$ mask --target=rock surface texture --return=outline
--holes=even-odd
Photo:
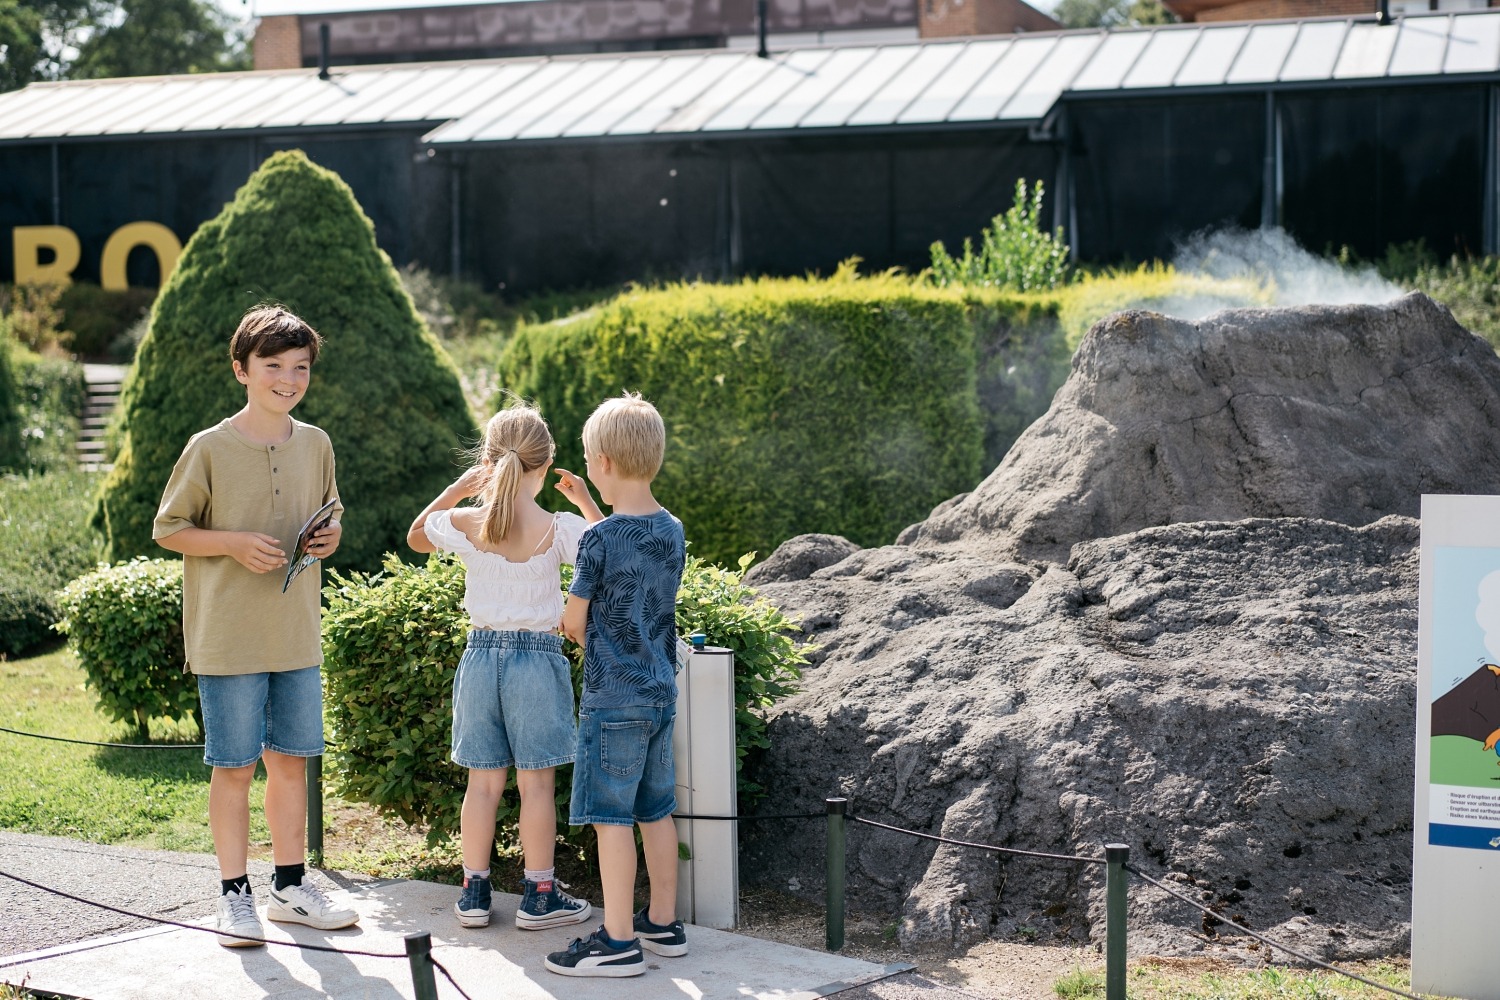
[[[1416,294],[1385,306],[1229,311],[1194,324],[1140,311],[1112,316],[1089,332],[1053,405],[974,492],[945,504],[889,547],[844,551],[828,536],[793,538],[751,573],[763,596],[801,617],[809,639],[820,645],[800,693],[774,709],[771,749],[756,774],[772,795],[760,812],[817,811],[826,795],[846,795],[856,816],[932,835],[1026,850],[1101,857],[1104,842],[1126,842],[1136,867],[1221,914],[1316,956],[1351,958],[1404,951],[1409,937],[1419,500],[1424,492],[1500,493],[1500,359],[1432,300]],[[908,949],[951,949],[989,937],[1066,935],[1104,941],[1104,868],[938,844],[854,822],[848,849],[851,906],[900,914],[898,933]],[[1266,955],[1247,938],[1220,936],[1214,918],[1132,878],[1129,939],[1132,953],[1180,954],[1213,947]],[[766,883],[818,891],[824,872],[822,829],[793,832],[745,826],[746,869]]]

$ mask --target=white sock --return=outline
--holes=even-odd
[[[555,876],[555,866],[547,869],[537,870],[523,869],[525,879],[536,883],[553,881]]]
[[[491,869],[477,870],[468,869],[465,865],[464,870],[465,879],[480,878],[488,879],[491,874]]]

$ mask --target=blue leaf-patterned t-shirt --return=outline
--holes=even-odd
[[[590,602],[585,631],[584,678],[579,710],[620,707],[663,707],[675,704],[675,603],[685,564],[685,544],[682,523],[664,509],[648,516],[613,514],[587,529],[580,539],[570,593]]]

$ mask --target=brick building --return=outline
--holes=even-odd
[[[320,64],[320,26],[328,26],[330,65],[697,48],[746,48],[759,43],[755,0],[714,0],[668,3],[652,0],[446,0],[426,5],[416,0],[255,0],[254,65],[256,69],[301,68]],[[1058,30],[1056,21],[1020,0],[771,0],[767,5],[769,44],[778,49],[814,44],[884,44],[918,39]]]
[[[1185,22],[1278,20],[1283,19],[1336,16],[1363,15],[1377,12],[1381,5],[1380,0],[1163,0],[1163,5]],[[1500,0],[1386,0],[1386,9],[1391,16],[1432,12],[1464,11],[1500,6]]]

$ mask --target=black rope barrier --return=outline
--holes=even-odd
[[[672,814],[672,819],[719,821],[750,822],[769,820],[792,820],[821,819],[825,817],[825,812],[813,813],[783,814],[743,816],[738,815],[728,816],[681,814]]]
[[[330,946],[290,941],[283,941],[226,932],[199,924],[192,924],[153,915],[143,914],[82,897],[0,870],[0,876],[49,894],[134,919],[159,924],[262,944],[292,947],[301,950],[368,958],[406,960],[410,957],[404,953],[386,953],[354,949],[342,949]],[[431,964],[443,974],[465,1000],[472,1000],[457,983],[450,972],[434,958],[428,957]],[[0,959],[0,967],[15,963]]]
[[[850,814],[848,818],[854,822],[923,839],[956,846],[966,847],[995,852],[1042,859],[1102,865],[1106,864],[1106,859],[1025,850],[957,840],[896,827]]]
[[[37,739],[108,748],[129,749],[203,749],[205,744],[136,744],[90,741],[28,732],[0,726],[0,732]]]
[[[1201,911],[1218,923],[1228,926],[1267,945],[1270,949],[1283,951],[1303,961],[1386,992],[1412,1000],[1425,1000],[1420,996],[1367,978],[1356,973],[1350,972],[1283,944],[1274,941],[1221,914],[1180,892],[1145,874],[1132,864],[1126,862],[1125,869],[1161,891]]]

